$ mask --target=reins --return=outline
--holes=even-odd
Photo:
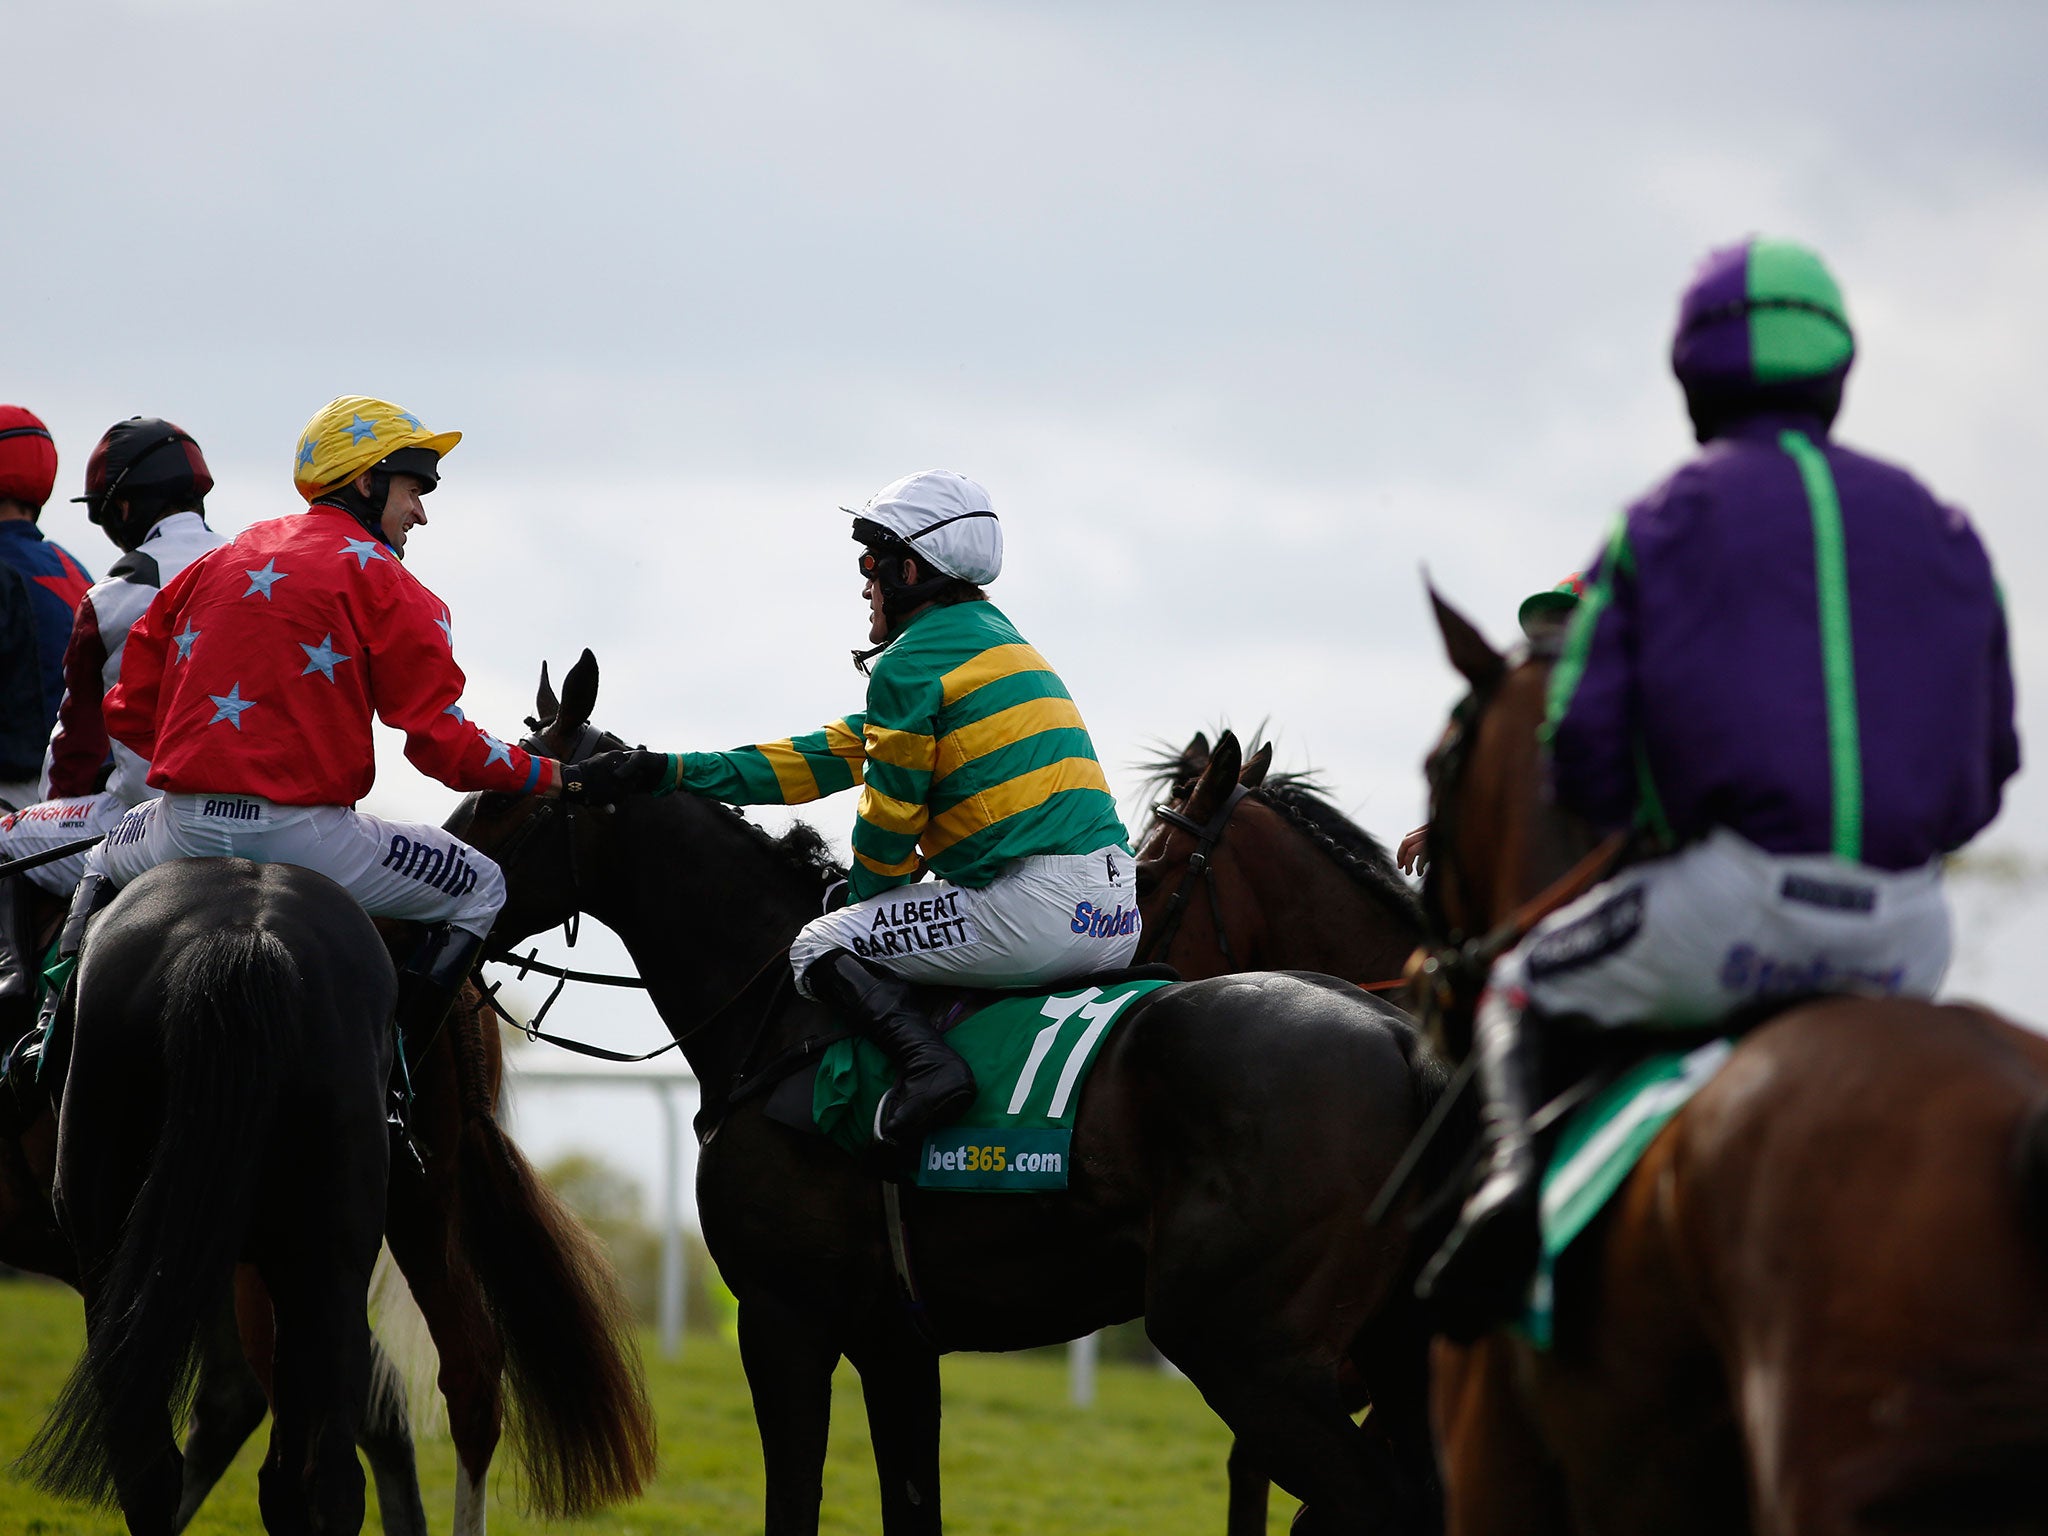
[[[531,1040],[544,1042],[583,1056],[623,1064],[638,1064],[678,1049],[725,1016],[773,970],[781,970],[780,980],[769,996],[725,1099],[729,1105],[750,1086],[745,1070],[780,1007],[785,987],[792,982],[787,969],[789,945],[770,954],[727,998],[668,1043],[648,1053],[629,1054],[548,1033],[539,1027],[570,982],[627,989],[650,990],[643,977],[575,970],[540,961],[534,949],[522,955],[507,947],[481,957],[483,962],[515,966],[515,981],[535,972],[555,979],[554,987],[530,1020],[521,1021],[508,1012],[496,997],[504,982],[480,985],[479,992],[492,1011]],[[511,871],[535,835],[561,805],[567,824],[571,909],[563,924],[566,943],[573,949],[580,935],[581,879],[577,854],[576,805],[540,799],[500,852],[499,862],[509,884]],[[605,735],[586,721],[563,761],[580,762],[606,745]],[[527,720],[534,733],[520,744],[536,754],[546,751],[539,720]],[[805,1041],[798,1054],[805,1053],[820,1042]]]

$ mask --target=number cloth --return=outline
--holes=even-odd
[[[724,752],[682,754],[671,763],[671,786],[734,804],[798,804],[861,784],[849,881],[855,900],[865,900],[916,879],[924,866],[956,888],[984,889],[1019,858],[1131,848],[1081,714],[1057,675],[991,602],[976,601],[926,609],[911,618],[872,663],[865,710],[804,736]]]
[[[1051,996],[997,999],[948,1031],[946,1040],[971,1066],[979,1089],[973,1105],[953,1123],[930,1133],[919,1150],[916,1182],[923,1187],[1028,1191],[1066,1187],[1071,1133],[1088,1072],[1113,1027],[1132,1011],[1132,1003],[1168,982],[1146,980],[1068,990]],[[881,1098],[895,1080],[894,1069],[880,1048],[859,1038],[838,1042],[823,1054],[813,1090],[812,1115],[821,1132],[856,1153],[870,1142]]]
[[[1578,1108],[1565,1122],[1543,1173],[1541,1196],[1542,1251],[1523,1328],[1536,1347],[1549,1349],[1554,1339],[1556,1262],[1623,1184],[1659,1132],[1724,1066],[1732,1053],[1732,1043],[1724,1037],[1686,1053],[1658,1053],[1636,1064]]]

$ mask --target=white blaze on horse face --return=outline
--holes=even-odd
[[[472,1478],[467,1469],[457,1460],[454,1536],[484,1536],[486,1525],[486,1490],[484,1477]]]

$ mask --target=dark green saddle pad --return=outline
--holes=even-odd
[[[1559,1132],[1544,1170],[1541,1193],[1542,1255],[1532,1287],[1524,1329],[1537,1347],[1548,1348],[1554,1335],[1556,1263],[1619,1190],[1661,1130],[1722,1067],[1732,1052],[1734,1040],[1723,1036],[1690,1051],[1666,1051],[1637,1062],[1572,1112]]]
[[[970,1064],[979,1090],[972,1107],[954,1123],[930,1133],[916,1155],[913,1183],[932,1189],[1034,1192],[1066,1188],[1073,1126],[1088,1073],[1113,1029],[1148,994],[1170,983],[1164,979],[1108,979],[1049,994],[1001,994],[946,1032],[947,1041]],[[814,1125],[837,1144],[858,1155],[871,1145],[880,1100],[895,1080],[893,1067],[880,1049],[855,1037],[829,1046],[819,1062],[810,1105]]]

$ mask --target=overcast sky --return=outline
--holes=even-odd
[[[601,723],[665,749],[724,747],[803,730],[859,706],[847,655],[865,627],[841,506],[910,470],[943,464],[983,480],[1005,520],[1010,563],[993,595],[1067,679],[1132,810],[1131,758],[1220,720],[1274,722],[1284,763],[1321,767],[1344,805],[1390,842],[1422,812],[1419,761],[1457,690],[1427,621],[1421,567],[1503,640],[1519,597],[1586,562],[1615,513],[1692,446],[1665,356],[1678,291],[1706,248],[1758,231],[1814,243],[1843,281],[1861,344],[1839,435],[1909,465],[1978,520],[2011,598],[2027,750],[2048,745],[2048,535],[2040,513],[2041,358],[2048,353],[2048,117],[2039,106],[2048,10],[2038,5],[1368,5],[448,3],[0,2],[13,67],[0,181],[0,395],[42,412],[60,442],[60,496],[77,495],[91,442],[119,416],[168,415],[207,446],[222,529],[295,510],[290,455],[305,418],[336,393],[369,392],[465,433],[408,563],[451,606],[474,717],[505,733],[530,709],[537,663],[594,647],[604,668]],[[2045,1017],[2038,904],[1968,891],[1956,989]],[[1986,841],[2025,860],[2048,848],[2048,799],[2030,770]],[[388,750],[372,809],[441,820],[455,800]],[[567,1003],[558,1017],[618,1041],[661,1035],[610,996]],[[112,552],[68,504],[44,522],[97,572]],[[851,799],[815,813],[842,843]]]

